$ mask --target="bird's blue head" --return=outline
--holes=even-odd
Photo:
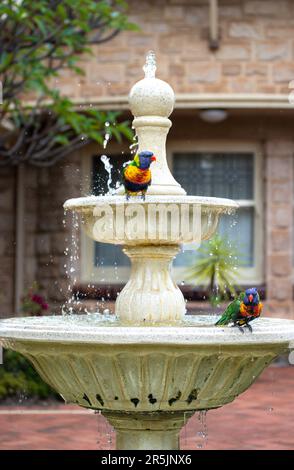
[[[245,291],[245,295],[243,301],[245,305],[258,305],[260,299],[259,296],[258,292],[256,288],[250,288]]]
[[[144,170],[148,169],[153,161],[156,161],[156,157],[154,156],[153,152],[149,151],[143,151],[138,154],[139,160],[139,168],[143,170]]]

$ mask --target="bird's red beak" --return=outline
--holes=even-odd
[[[156,161],[156,157],[153,155],[151,158],[152,163],[154,161]]]
[[[251,293],[248,297],[250,303],[254,302],[253,301],[253,296]]]

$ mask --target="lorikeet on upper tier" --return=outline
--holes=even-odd
[[[242,333],[245,331],[240,327],[247,327],[252,333],[252,327],[248,323],[259,317],[261,313],[263,306],[260,300],[259,295],[256,288],[250,288],[240,294],[239,297],[229,304],[225,311],[220,318],[216,323],[217,326],[226,325],[233,322],[233,326],[237,326]]]
[[[145,195],[148,188],[151,183],[151,173],[150,166],[153,161],[156,161],[156,157],[154,156],[153,152],[149,151],[143,151],[138,154],[136,154],[132,162],[127,165],[123,170],[123,182],[125,189],[127,200],[132,195],[136,195],[139,193],[141,193],[143,199],[145,199]]]

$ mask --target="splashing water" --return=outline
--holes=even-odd
[[[110,124],[107,120],[105,123],[105,132],[103,144],[103,147],[105,150],[110,139],[110,133],[106,130],[109,128]]]
[[[111,426],[110,425],[107,434],[107,441],[109,446],[109,450],[112,450],[114,447],[115,429]]]
[[[143,65],[143,70],[145,74],[145,78],[155,78],[156,68],[156,57],[154,51],[149,51],[146,57],[146,61],[144,67]]]
[[[108,190],[107,194],[113,194],[113,188],[111,188],[112,180],[112,172],[113,166],[110,162],[110,158],[105,155],[102,155],[100,158],[102,163],[103,163],[105,169],[108,174],[107,186]]]
[[[64,253],[66,257],[66,261],[64,265],[66,275],[68,280],[67,291],[67,299],[62,306],[62,314],[65,315],[72,314],[76,312],[80,309],[81,305],[81,301],[77,297],[79,292],[73,293],[76,289],[79,273],[79,258],[80,244],[79,233],[80,229],[79,218],[78,214],[72,211],[71,215],[71,219],[70,223],[71,231],[69,239],[69,246],[66,247]],[[63,222],[65,227],[67,226],[65,218]]]
[[[133,141],[133,143],[129,145],[129,148],[131,152],[131,154],[136,154],[138,150],[138,137],[136,133],[135,134],[133,138],[134,143]],[[134,129],[134,127],[131,128]]]
[[[19,395],[18,399],[18,403],[21,404],[25,403],[28,399],[28,395],[27,397],[26,393],[24,389]]]
[[[184,413],[184,425],[181,432],[181,449],[183,445],[184,450],[186,447],[187,449],[188,440],[187,429],[188,425],[187,425],[190,415],[189,413],[185,412]]]
[[[95,413],[97,417],[97,429],[98,435],[96,443],[97,443],[98,449],[111,450],[115,449],[114,448],[115,440],[115,430],[102,415],[100,409],[99,411],[95,411]],[[104,436],[106,436],[107,440],[107,446],[105,449],[105,443]]]
[[[198,415],[198,420],[200,424],[200,429],[197,433],[197,437],[201,438],[201,441],[196,443],[196,448],[200,449],[204,447],[207,443],[208,435],[208,431],[206,418],[207,414],[207,410],[201,410]]]

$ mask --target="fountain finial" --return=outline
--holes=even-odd
[[[155,52],[151,50],[147,53],[145,65],[143,66],[143,70],[145,74],[145,78],[155,78],[156,68],[157,70],[156,63],[156,59]]]
[[[176,182],[169,170],[166,159],[166,151],[165,146],[167,134],[172,123],[168,118],[173,110],[175,99],[174,92],[171,86],[166,82],[156,77],[156,60],[154,51],[149,51],[146,57],[146,61],[143,67],[145,77],[136,83],[132,88],[129,95],[129,101],[131,110],[135,118],[133,122],[138,138],[138,151],[152,151],[156,158],[156,163],[152,167],[152,182],[148,190],[148,195],[182,195],[186,194],[184,189]]]
[[[142,80],[138,81],[132,88],[129,95],[129,100],[131,111],[135,117],[144,116],[158,116],[166,118],[170,115],[173,110],[175,99],[174,92],[171,86],[164,81],[155,77],[156,69],[156,60],[154,51],[149,51],[147,54],[145,63],[143,69],[145,76]]]

